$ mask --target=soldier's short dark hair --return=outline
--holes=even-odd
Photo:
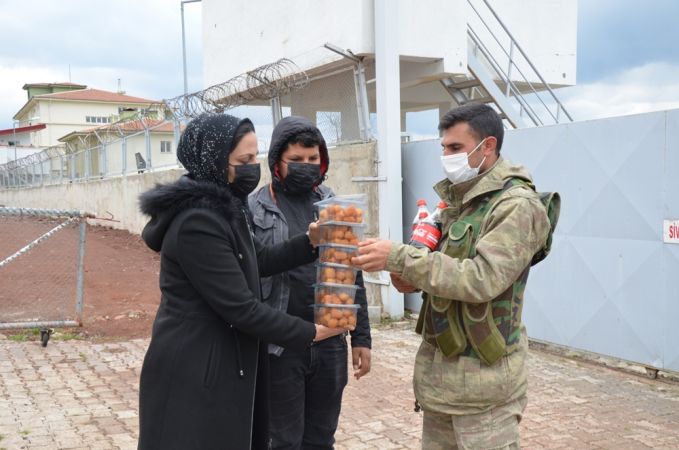
[[[493,135],[497,140],[496,151],[499,155],[502,144],[504,135],[504,129],[501,118],[496,111],[486,104],[473,103],[469,103],[450,110],[444,114],[439,123],[438,129],[442,133],[449,128],[459,123],[467,123],[474,134],[479,141]]]

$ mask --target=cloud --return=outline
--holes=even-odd
[[[649,63],[675,61],[679,60],[679,47],[675,44],[679,39],[679,30],[676,25],[676,21],[679,16],[679,3],[675,0],[649,0],[642,2],[635,0],[586,0],[578,2],[578,81],[588,83],[618,73],[623,70]]]
[[[575,120],[585,120],[670,109],[679,108],[679,80],[676,76],[679,71],[679,63],[650,63],[622,71],[615,75],[592,83],[585,83],[575,86],[558,90],[557,94]]]
[[[117,79],[121,79],[122,89],[131,95],[153,99],[169,98],[183,93],[183,81],[180,2],[172,0],[120,0],[94,3],[86,0],[66,0],[62,2],[47,0],[16,1],[0,0],[3,22],[3,38],[0,42],[0,106],[0,128],[11,128],[13,116],[27,100],[26,92],[20,88],[27,83],[69,81],[69,65],[72,82],[84,84],[90,87],[113,91],[117,90]],[[200,90],[202,86],[201,3],[185,5],[185,20],[189,90]]]

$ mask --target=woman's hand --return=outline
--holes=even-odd
[[[316,330],[316,334],[314,338],[314,342],[322,341],[326,339],[343,333],[348,331],[352,331],[355,327],[344,327],[330,328],[319,324],[315,324]]]
[[[318,225],[318,221],[314,222],[310,222],[307,234],[309,238],[311,244],[314,248],[319,246],[320,240],[320,226]]]

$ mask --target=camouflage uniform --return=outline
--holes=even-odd
[[[521,304],[513,312],[517,321],[513,343],[497,361],[488,366],[470,347],[455,355],[446,356],[432,336],[431,323],[425,322],[422,343],[416,357],[414,380],[415,394],[424,411],[423,448],[519,448],[518,422],[526,402],[527,371],[526,367],[527,341],[525,329],[521,323]],[[533,255],[545,245],[550,226],[545,209],[536,193],[526,186],[503,191],[482,224],[473,256],[465,259],[452,258],[439,251],[433,252],[394,242],[388,258],[386,270],[399,274],[403,280],[423,290],[426,305],[431,298],[454,299],[449,308],[461,306],[477,307],[500,297],[504,293],[519,292],[518,299],[520,303],[528,269]],[[433,188],[449,206],[442,213],[443,243],[450,226],[461,218],[473,214],[480,201],[491,193],[503,190],[508,180],[521,179],[529,183],[531,178],[525,169],[499,157],[493,168],[470,180],[453,186],[446,178]]]

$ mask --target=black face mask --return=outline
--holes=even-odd
[[[320,168],[320,164],[298,163],[291,162],[287,163],[288,169],[287,175],[283,183],[284,186],[287,191],[293,194],[298,194],[310,192],[313,188],[319,182],[321,177]]]
[[[234,166],[235,172],[235,180],[229,184],[234,195],[241,198],[245,198],[256,188],[260,180],[261,173],[260,172],[260,164],[248,164],[236,165]]]

